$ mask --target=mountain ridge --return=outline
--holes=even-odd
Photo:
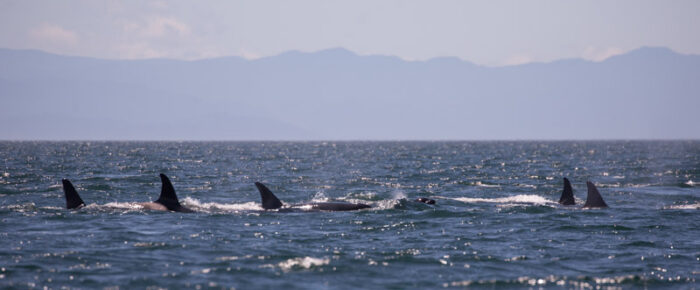
[[[0,121],[11,126],[0,128],[0,139],[25,140],[43,139],[188,140],[310,140],[327,139],[352,140],[569,139],[700,139],[696,108],[700,106],[700,56],[679,54],[667,48],[645,47],[598,62],[576,59],[498,67],[481,66],[454,57],[443,57],[422,61],[406,61],[394,56],[359,55],[341,47],[317,52],[294,52],[253,60],[233,56],[190,61],[163,59],[113,60],[57,55],[34,50],[0,49],[0,97],[5,105],[0,108]],[[62,137],[57,133],[59,124],[74,133]]]
[[[227,55],[189,60],[170,58],[153,58],[125,59],[103,58],[87,56],[67,55],[49,52],[37,49],[20,49],[4,48],[0,47],[0,53],[30,53],[38,55],[46,55],[66,58],[87,59],[103,61],[131,61],[135,62],[142,61],[154,61],[193,62],[205,62],[217,60],[231,60],[254,61],[265,59],[283,57],[289,55],[305,55],[310,56],[317,55],[338,54],[356,57],[382,57],[398,59],[404,62],[419,63],[424,63],[447,59],[471,64],[477,66],[491,68],[495,68],[519,66],[533,64],[546,64],[563,61],[580,61],[597,63],[621,56],[627,56],[651,51],[682,56],[700,56],[696,54],[683,54],[666,47],[656,46],[644,46],[630,50],[624,53],[613,55],[597,62],[580,58],[565,58],[548,61],[535,61],[521,64],[493,66],[479,65],[467,60],[454,56],[438,56],[422,60],[406,60],[396,56],[381,54],[370,54],[362,55],[342,47],[332,47],[311,52],[307,52],[296,50],[291,50],[280,53],[276,55],[260,57],[261,58],[248,59],[241,56],[231,55]]]

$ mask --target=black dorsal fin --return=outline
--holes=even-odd
[[[283,204],[282,203],[266,186],[261,183],[257,182],[255,182],[255,184],[260,193],[262,201],[262,207],[267,210],[268,209],[277,209],[281,208]]]
[[[188,211],[189,210],[181,206],[175,192],[174,188],[172,184],[167,176],[161,173],[160,176],[162,183],[162,188],[161,193],[159,199],[154,202],[161,204],[167,208],[168,210],[182,212]]]
[[[584,208],[606,207],[608,207],[596,187],[592,182],[588,181],[587,184],[588,191],[586,203],[585,202]]]
[[[66,200],[66,205],[67,209],[74,209],[79,208],[86,205],[81,198],[72,184],[68,179],[62,179],[63,188]]]
[[[564,187],[560,198],[559,203],[563,205],[573,205],[575,204],[575,200],[573,194],[573,190],[569,180],[567,178],[563,178],[564,183]]]

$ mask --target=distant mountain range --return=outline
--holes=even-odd
[[[0,49],[0,139],[89,140],[341,140],[550,139],[700,139],[700,56],[679,54],[665,48],[642,48],[598,63],[575,59],[501,67],[483,67],[455,58],[438,58],[426,61],[405,61],[391,56],[360,56],[344,49],[332,49],[311,53],[291,52],[255,60],[232,57],[187,61],[161,59],[143,60],[109,60],[55,55],[38,51]]]

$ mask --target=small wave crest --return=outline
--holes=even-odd
[[[483,183],[480,181],[475,181],[477,182],[472,182],[471,185],[482,187],[492,188],[496,188],[500,187],[500,185],[494,184],[487,184]]]
[[[330,259],[326,258],[316,258],[306,256],[308,257],[299,257],[286,260],[276,264],[277,265],[265,265],[262,267],[269,267],[273,268],[278,266],[282,271],[287,272],[297,269],[308,269],[319,266],[327,265],[330,263]]]
[[[12,211],[21,212],[28,212],[35,211],[36,207],[35,203],[31,202],[26,203],[18,204],[13,204],[5,206],[2,207]]]

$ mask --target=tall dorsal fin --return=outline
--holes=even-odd
[[[259,182],[255,182],[255,184],[260,193],[262,201],[262,207],[267,210],[268,209],[276,209],[281,208],[283,204],[282,203],[266,186]]]
[[[68,179],[62,179],[63,189],[65,195],[66,201],[66,205],[67,209],[74,209],[79,208],[86,205],[81,198],[72,184]]]
[[[585,202],[584,208],[604,207],[608,207],[596,187],[592,182],[588,181],[587,184],[588,191],[586,203]]]
[[[186,208],[181,206],[175,192],[174,188],[172,184],[167,176],[161,173],[160,176],[162,183],[162,188],[161,193],[159,199],[154,202],[159,203],[166,207],[168,210],[182,212],[189,212],[190,210]]]
[[[575,200],[573,194],[573,190],[569,180],[567,178],[563,178],[564,183],[564,187],[560,198],[559,203],[563,205],[573,205],[575,204]]]

